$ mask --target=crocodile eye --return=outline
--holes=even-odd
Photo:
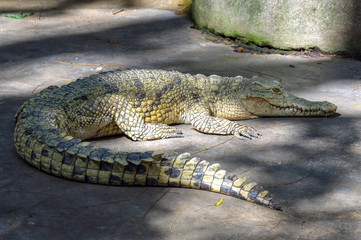
[[[272,91],[275,93],[280,93],[282,91],[278,88],[272,88]]]

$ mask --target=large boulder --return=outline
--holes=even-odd
[[[193,0],[192,14],[197,25],[201,28],[207,28],[216,32],[230,37],[241,38],[246,42],[252,42],[262,46],[270,46],[282,49],[307,49],[316,47],[325,52],[334,53],[344,52],[356,56],[361,56],[361,0],[355,0],[250,0]]]

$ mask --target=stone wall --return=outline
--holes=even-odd
[[[193,0],[192,14],[197,25],[201,28],[207,28],[223,35],[242,39],[246,42],[252,42],[262,46],[270,46],[282,49],[306,49],[316,47],[325,52],[333,53],[338,52],[344,52],[356,56],[361,56],[361,0],[220,0]]]

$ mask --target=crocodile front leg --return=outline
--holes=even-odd
[[[235,122],[222,118],[215,117],[211,116],[210,112],[205,106],[201,105],[196,105],[191,108],[188,114],[188,118],[193,127],[197,130],[204,133],[216,134],[227,135],[233,134],[236,138],[245,138],[252,139],[253,137],[257,138],[260,135],[256,129],[252,127],[244,125],[239,124]]]

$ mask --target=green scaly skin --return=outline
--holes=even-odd
[[[278,210],[282,209],[272,202],[270,194],[257,184],[246,177],[226,176],[226,172],[220,169],[220,164],[210,164],[197,158],[191,158],[189,153],[152,156],[152,152],[112,153],[108,149],[96,147],[82,140],[112,135],[124,134],[134,140],[151,140],[181,136],[181,132],[170,124],[189,123],[200,132],[216,134],[232,134],[238,138],[251,138],[260,136],[256,129],[230,121],[265,116],[326,116],[336,112],[336,106],[327,102],[311,102],[294,96],[283,90],[279,83],[256,78],[247,79],[240,76],[228,77],[183,74],[175,71],[151,70],[150,69],[106,72],[81,79],[61,87],[49,87],[22,105],[15,116],[15,127],[14,140],[16,150],[20,156],[33,166],[53,175],[77,181],[110,185],[171,186],[208,190],[248,200]]]

